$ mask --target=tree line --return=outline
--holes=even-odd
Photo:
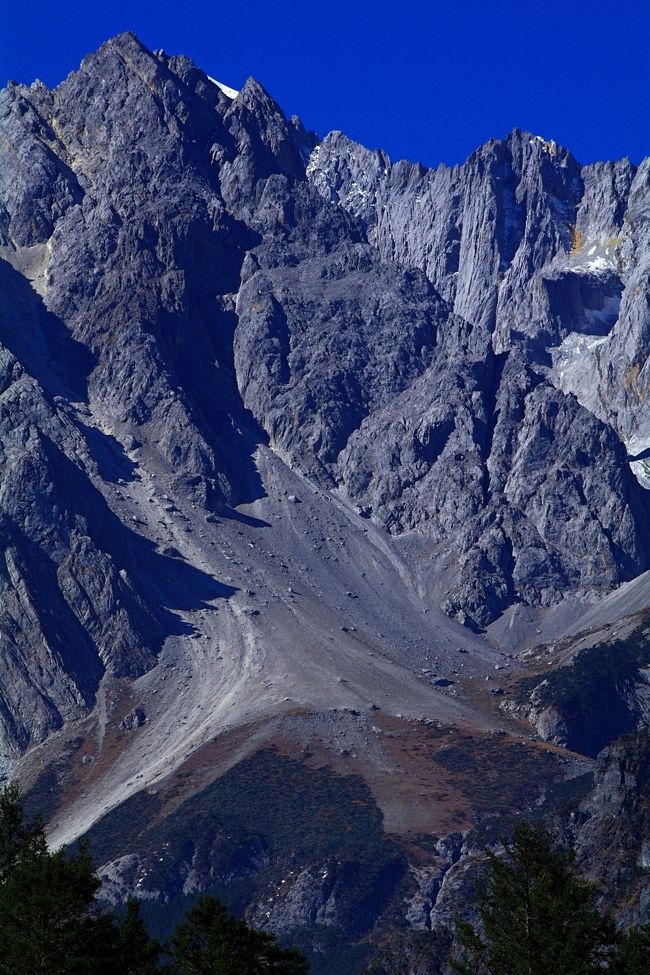
[[[162,970],[168,975],[308,975],[310,965],[297,950],[283,948],[273,935],[250,928],[245,922],[233,916],[217,897],[201,897],[189,911],[164,946],[149,936],[136,899],[129,900],[121,914],[113,915],[101,907],[97,897],[100,885],[89,850],[83,844],[74,850],[49,850],[42,820],[26,818],[18,789],[9,785],[0,794],[0,975],[155,975]]]
[[[254,929],[234,916],[217,897],[200,896],[163,946],[150,936],[136,900],[129,900],[119,914],[110,913],[97,901],[100,884],[87,846],[50,851],[41,819],[27,819],[18,789],[10,785],[0,792],[0,975],[198,975],[308,975],[309,963],[297,950],[283,948],[274,935]],[[452,968],[462,975],[650,975],[650,923],[620,933],[611,918],[598,907],[596,887],[577,873],[572,852],[556,847],[545,827],[520,821],[498,851],[486,850],[487,868],[477,893],[478,923],[458,922]]]
[[[544,826],[521,821],[514,827],[511,841],[505,841],[498,852],[487,850],[488,863],[483,883],[477,892],[479,924],[459,923],[457,930],[458,951],[452,966],[459,975],[612,975],[650,975],[650,923],[622,932],[618,931],[612,918],[598,908],[596,887],[576,872],[573,852],[556,847]]]

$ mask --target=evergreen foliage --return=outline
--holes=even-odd
[[[0,975],[154,975],[160,971],[161,946],[149,936],[137,900],[129,900],[121,917],[115,917],[102,909],[96,898],[100,885],[88,848],[82,844],[74,852],[64,849],[49,851],[42,820],[26,820],[19,791],[11,785],[0,792]],[[166,949],[169,962],[162,970],[173,975],[308,975],[309,965],[299,951],[284,949],[272,934],[254,930],[232,915],[217,898],[202,897],[177,928]]]
[[[30,823],[25,820],[18,791],[9,786],[0,796],[0,974],[12,975],[102,975],[111,971],[110,963],[115,934],[113,919],[99,911],[95,899],[99,885],[91,858],[83,846],[72,856],[65,850],[49,852],[42,823],[37,820]]]
[[[231,914],[217,897],[200,897],[177,928],[169,943],[167,949],[172,961],[170,975],[261,975],[268,972],[277,975],[307,975],[309,968],[307,961],[295,950],[282,949],[274,935],[252,929]]]
[[[601,914],[597,907],[595,887],[575,873],[571,853],[555,848],[546,830],[542,826],[521,822],[514,827],[511,843],[505,843],[502,856],[488,851],[489,864],[485,887],[478,894],[482,933],[467,923],[458,925],[458,935],[463,957],[454,961],[454,968],[462,975],[594,975],[609,970],[616,957],[615,948],[618,940],[613,922]]]
[[[146,925],[140,915],[140,906],[138,900],[132,898],[127,901],[125,913],[119,923],[115,947],[116,965],[116,972],[125,972],[131,975],[153,975],[160,970],[158,963],[161,952],[161,948],[157,940],[150,938]]]
[[[41,820],[26,821],[19,790],[12,784],[0,791],[0,885],[3,885],[21,863],[28,857],[46,853],[47,848],[43,826]]]
[[[149,936],[137,900],[129,900],[119,917],[103,911],[96,897],[100,886],[88,848],[81,844],[76,850],[49,850],[42,821],[26,819],[19,790],[9,786],[0,792],[0,975],[184,975],[308,975],[309,963],[298,951],[281,947],[275,935],[250,928],[215,897],[201,896],[183,919],[164,948],[165,964],[161,967],[161,946]],[[571,853],[555,847],[544,827],[520,821],[499,855],[489,850],[486,882],[477,895],[481,925],[459,924],[457,933],[461,954],[452,963],[459,975],[644,975],[650,972],[650,923],[618,935],[612,922],[597,909],[595,887],[576,873]],[[420,963],[427,969],[427,958],[411,951],[401,959],[385,957],[388,967],[375,959],[376,971],[409,971]]]
[[[641,927],[629,930],[621,937],[618,950],[612,961],[610,971],[615,975],[648,975],[650,971],[650,921]]]

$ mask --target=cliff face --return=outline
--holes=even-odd
[[[483,627],[511,604],[550,605],[568,594],[600,593],[647,568],[647,500],[630,470],[624,444],[637,456],[649,434],[645,386],[648,303],[647,165],[603,164],[583,168],[557,144],[516,131],[504,142],[492,141],[455,169],[396,164],[333,133],[317,145],[295,118],[291,122],[253,79],[233,100],[185,58],[150,53],[130,34],[110,40],[56,89],[10,85],[2,94],[2,529],[6,555],[3,571],[3,727],[12,746],[23,747],[87,706],[103,670],[134,674],[148,668],[169,627],[165,594],[152,591],[151,576],[193,575],[153,549],[136,524],[113,519],[102,499],[101,481],[132,477],[134,448],[173,473],[172,490],[207,508],[251,500],[263,490],[250,455],[262,441],[321,486],[337,487],[389,533],[423,532],[434,561],[450,563],[444,593],[433,585],[431,599],[460,620]]]
[[[57,88],[9,84],[0,101],[0,763],[28,753],[19,770],[43,799],[43,774],[55,782],[45,797],[57,838],[71,840],[112,809],[118,816],[220,735],[247,727],[247,744],[198,771],[198,796],[272,737],[265,723],[289,712],[307,722],[275,736],[303,757],[317,739],[342,770],[367,778],[390,830],[455,835],[482,816],[521,810],[540,797],[517,783],[503,809],[468,798],[455,779],[452,792],[419,792],[420,758],[395,755],[393,720],[411,722],[404,741],[416,741],[422,722],[466,723],[483,733],[519,734],[481,682],[522,662],[503,653],[537,643],[542,629],[576,632],[584,608],[650,567],[646,452],[650,451],[648,160],[637,169],[627,161],[583,167],[557,144],[516,130],[504,141],[491,140],[459,167],[430,170],[367,150],[335,132],[320,140],[284,113],[253,78],[233,98],[186,58],[151,52],[127,33],[108,41]],[[369,881],[367,922],[408,892],[413,918],[431,917],[440,886],[462,889],[467,861],[445,847],[403,856],[381,835],[384,874]],[[257,876],[252,914],[262,923],[264,863],[295,869],[272,848],[279,826],[271,824],[261,848],[253,835],[229,874],[228,823],[219,821],[205,850],[195,850],[152,890],[185,893],[217,877]],[[273,908],[278,927],[308,916],[343,918],[348,879],[339,852],[325,844],[318,862],[305,861]],[[145,814],[130,847],[103,851],[121,893],[150,855]],[[543,737],[593,753],[603,736],[565,713]],[[634,688],[616,678],[624,731],[647,721],[645,685],[636,672]],[[631,604],[604,602],[608,622],[648,605],[641,579]],[[550,775],[551,750],[541,745],[530,761],[552,779],[575,772],[570,758]],[[409,788],[395,800],[385,772],[409,768]],[[456,774],[478,780],[483,771],[459,750]],[[365,878],[365,852],[354,869]],[[483,630],[497,620],[491,643]]]
[[[134,675],[147,669],[166,634],[178,628],[166,610],[175,589],[216,587],[191,566],[181,567],[142,536],[136,516],[125,520],[109,509],[101,492],[102,483],[130,482],[136,475],[131,452],[142,448],[173,472],[175,489],[209,507],[220,501],[246,498],[255,487],[249,445],[253,424],[245,418],[232,365],[233,301],[244,254],[258,237],[224,205],[250,196],[256,180],[273,172],[300,173],[299,137],[260,87],[251,81],[235,106],[187,60],[155,57],[127,34],[106,44],[52,93],[38,82],[29,89],[10,87],[2,93],[2,452],[2,531],[7,563],[3,571],[3,661],[1,719],[9,746],[20,748],[84,710],[103,671]]]
[[[619,920],[623,925],[637,924],[646,920],[650,911],[650,889],[648,885],[648,871],[650,867],[650,844],[648,840],[650,825],[650,742],[646,722],[645,731],[621,738],[601,753],[595,774],[593,788],[572,813],[568,833],[576,849],[578,867],[603,890],[605,904],[616,909]]]
[[[596,577],[604,582],[611,572],[611,544],[640,566],[645,503],[625,473],[613,505],[595,493],[612,479],[598,474],[600,446],[610,459],[615,450],[622,474],[625,442],[641,482],[648,413],[642,375],[647,356],[629,341],[646,329],[648,232],[644,216],[648,174],[647,161],[637,170],[628,162],[582,167],[557,144],[515,130],[505,142],[490,141],[459,167],[430,170],[404,162],[393,166],[382,152],[371,153],[336,132],[326,137],[310,156],[308,178],[323,196],[357,217],[384,260],[423,270],[453,311],[483,335],[473,364],[462,346],[454,356],[445,348],[428,379],[394,408],[372,417],[351,439],[341,459],[340,473],[349,492],[369,505],[389,528],[424,527],[438,537],[458,534],[465,577],[449,595],[448,606],[484,623],[516,598],[535,604],[557,600],[566,590],[588,589]],[[636,526],[621,547],[628,503]],[[435,442],[433,457],[421,457],[424,442]],[[587,511],[604,514],[597,527]]]

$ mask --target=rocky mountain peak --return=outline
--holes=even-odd
[[[15,777],[47,817],[54,845],[89,833],[109,901],[133,894],[165,902],[216,887],[231,891],[255,924],[322,944],[363,949],[394,932],[401,965],[413,929],[426,929],[430,968],[441,969],[459,907],[472,901],[481,849],[518,813],[554,813],[592,877],[604,876],[601,848],[610,849],[607,881],[623,920],[647,914],[643,804],[647,781],[650,416],[649,163],[605,162],[583,167],[557,143],[517,129],[478,148],[462,165],[430,168],[363,147],[337,130],[318,140],[253,78],[230,93],[184,55],[152,52],[129,32],[107,41],[57,87],[10,85],[0,95],[0,774]],[[622,730],[631,736],[593,757]]]
[[[3,523],[11,567],[3,574],[6,637],[12,648],[11,693],[3,711],[7,741],[16,749],[83,710],[89,687],[63,652],[62,633],[75,634],[93,674],[146,670],[176,624],[173,588],[228,589],[224,580],[162,550],[181,551],[177,541],[162,544],[166,516],[150,522],[129,495],[154,479],[165,480],[167,500],[150,488],[146,506],[191,504],[208,518],[268,495],[256,456],[266,449],[315,489],[343,499],[355,517],[376,527],[398,559],[416,537],[407,573],[427,605],[480,631],[512,606],[550,607],[567,599],[592,599],[649,567],[645,453],[650,435],[647,395],[647,164],[611,163],[583,168],[557,143],[517,130],[476,150],[462,166],[430,169],[366,149],[336,131],[318,142],[252,78],[232,99],[186,57],[151,52],[128,32],[109,40],[56,88],[11,86],[1,94],[2,175],[0,209],[4,302],[0,333],[3,350]],[[93,598],[82,596],[84,574],[94,577]],[[45,648],[36,668],[27,663],[33,645]],[[37,717],[17,718],[33,695]],[[151,587],[151,573],[167,581]]]

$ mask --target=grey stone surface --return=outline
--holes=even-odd
[[[150,667],[166,635],[181,626],[173,610],[227,588],[144,535],[145,511],[110,508],[102,487],[172,472],[166,518],[179,518],[173,500],[181,497],[209,513],[258,498],[265,491],[251,455],[265,441],[296,471],[333,490],[396,538],[418,532],[433,568],[421,581],[429,602],[477,629],[516,602],[539,607],[600,594],[648,568],[648,498],[639,483],[650,422],[646,409],[648,164],[605,163],[583,168],[558,145],[516,130],[504,141],[490,140],[462,166],[430,170],[366,150],[335,132],[318,144],[297,119],[289,119],[253,78],[231,100],[186,58],[150,52],[131,34],[108,41],[58,87],[10,85],[0,96],[2,155],[0,210],[2,308],[0,322],[3,585],[2,732],[8,751],[19,751],[90,707],[103,673],[135,676]],[[636,458],[631,471],[622,439]]]
[[[642,732],[622,738],[601,752],[595,773],[593,786],[571,816],[567,825],[567,833],[576,850],[578,867],[606,892],[605,905],[616,904],[619,923],[624,927],[646,922],[650,916],[648,836],[649,823],[647,798],[650,779],[650,741],[647,728]]]

